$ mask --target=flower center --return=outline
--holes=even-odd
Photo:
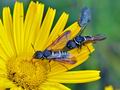
[[[34,61],[33,63],[31,59],[27,57],[28,58],[22,57],[15,57],[13,58],[12,58],[7,62],[8,78],[12,81],[18,86],[20,86],[25,89],[31,89],[29,90],[36,89],[40,86],[40,84],[44,82],[47,77],[46,74],[47,76],[48,71],[49,71],[47,67],[48,67],[48,64],[47,64],[41,60],[37,61],[39,60],[34,60]]]

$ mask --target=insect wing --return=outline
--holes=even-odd
[[[76,63],[76,57],[71,54],[68,56],[69,57],[62,59],[64,58],[58,59],[54,59],[57,61],[65,63],[74,64]]]
[[[93,36],[93,40],[96,41],[101,41],[106,39],[106,37],[102,35],[95,35],[97,36]]]
[[[87,25],[91,20],[91,12],[89,8],[86,7],[82,9],[81,16],[79,23],[81,27],[83,27]]]
[[[106,37],[102,35],[97,35],[95,36],[84,36],[86,40],[85,39],[84,43],[91,43],[89,42],[96,43],[97,41],[101,41],[106,39]]]
[[[68,59],[54,59],[57,61],[65,63],[74,64],[76,63],[76,60]]]
[[[55,40],[52,44],[48,46],[47,50],[51,50],[56,51],[63,49],[67,43],[69,39],[70,33],[70,31],[67,31],[65,32]]]
[[[87,25],[91,20],[91,12],[89,8],[85,7],[84,7],[81,12],[81,16],[78,22],[81,28],[81,30],[79,34],[80,36],[82,34],[85,29]]]

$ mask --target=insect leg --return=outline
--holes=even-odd
[[[10,88],[6,88],[5,90],[10,90]]]
[[[32,57],[30,61],[33,63],[34,63],[33,60],[35,58]]]
[[[79,52],[77,53],[80,53],[82,46],[82,45],[81,43],[78,47],[77,51]]]
[[[58,63],[67,69],[68,70],[69,70],[64,64]]]
[[[51,71],[51,67],[50,64],[51,60],[49,60],[49,71]]]
[[[87,25],[86,25],[82,27],[81,26],[81,30],[79,34],[80,35],[83,33],[86,28]]]
[[[84,44],[86,43],[83,43],[83,46],[86,46],[87,48],[91,55],[91,51],[87,45]]]

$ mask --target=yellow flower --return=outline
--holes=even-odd
[[[114,90],[112,85],[109,85],[105,87],[105,90]]]
[[[23,3],[17,2],[16,2],[14,7],[13,18],[11,16],[9,7],[5,7],[3,10],[3,22],[0,18],[0,87],[5,88],[9,88],[12,90],[24,90],[22,89],[29,90],[71,90],[65,86],[60,83],[84,83],[94,81],[100,79],[99,72],[100,71],[94,70],[74,71],[68,71],[63,65],[64,65],[70,70],[71,69],[79,65],[85,61],[89,56],[90,53],[87,47],[83,46],[81,50],[80,51],[80,55],[76,57],[77,59],[77,63],[73,65],[74,64],[61,63],[63,64],[62,66],[60,63],[61,62],[53,61],[49,64],[47,60],[34,60],[34,64],[31,60],[32,57],[34,53],[34,51],[31,45],[31,42],[34,46],[36,51],[37,50],[43,50],[55,40],[58,36],[62,34],[65,26],[67,22],[69,15],[64,12],[62,14],[59,19],[55,25],[52,30],[52,26],[56,12],[56,10],[49,7],[43,20],[44,13],[43,15],[44,9],[44,4],[31,2],[28,8],[26,15],[24,15]],[[75,22],[64,31],[71,30],[71,38],[75,37],[75,36],[80,30],[80,28],[77,22]],[[87,44],[87,45],[91,51],[91,53],[94,49],[91,44]],[[74,54],[78,52],[77,48],[69,52]]]

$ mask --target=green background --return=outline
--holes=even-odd
[[[68,84],[67,86],[71,88],[73,89],[71,90],[103,90],[103,88],[104,86],[109,84],[113,85],[116,89],[120,88],[120,69],[119,71],[120,65],[120,23],[120,16],[119,18],[120,12],[120,0],[37,0],[39,1],[45,4],[46,11],[49,6],[57,9],[57,16],[55,21],[56,21],[62,12],[65,11],[70,14],[70,17],[68,23],[66,27],[73,23],[75,21],[79,19],[80,13],[82,7],[86,6],[90,8],[92,13],[92,19],[90,23],[82,35],[89,35],[104,34],[107,38],[106,40],[99,42],[95,44],[94,45],[96,49],[94,53],[92,53],[89,59],[81,65],[78,67],[74,69],[76,70],[80,70],[95,69],[100,70],[102,71],[101,76],[102,76],[101,80],[84,84]],[[0,0],[0,15],[2,18],[2,8],[5,6],[10,6],[13,11],[13,7],[15,0]],[[23,1],[25,6],[25,13],[26,11],[30,0],[20,0],[18,1]]]

